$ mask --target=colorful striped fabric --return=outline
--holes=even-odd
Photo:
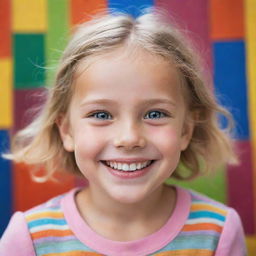
[[[216,202],[207,202],[197,197],[196,193],[191,193],[192,198],[192,202],[189,216],[184,226],[178,236],[169,244],[154,255],[161,256],[167,255],[170,256],[188,256],[192,255],[203,256],[207,256],[214,255],[215,251],[217,247],[222,230],[226,219],[227,211],[221,204],[216,204]]]
[[[62,210],[60,207],[60,200],[65,195],[61,195],[49,201],[42,207],[38,207],[27,212],[26,218],[36,253],[37,256],[42,255],[46,256],[57,255],[65,256],[80,255],[89,255],[100,255],[95,253],[87,254],[93,252],[92,250],[78,240],[70,229],[66,221]]]
[[[195,192],[190,192],[191,198],[191,205],[188,217],[183,227],[175,238],[170,241],[165,247],[150,255],[155,255],[162,256],[166,255],[171,256],[188,256],[192,255],[203,256],[209,256],[214,255],[221,235],[228,211],[227,207],[214,201],[200,197]],[[50,256],[54,255],[59,256],[86,255],[103,255],[96,252],[78,239],[69,226],[65,218],[64,213],[61,207],[61,202],[64,195],[55,198],[40,206],[26,212],[25,217],[33,242],[36,253],[39,256]]]

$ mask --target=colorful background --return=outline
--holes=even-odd
[[[29,122],[32,114],[27,111],[41,103],[33,95],[41,92],[44,86],[50,85],[53,75],[54,67],[66,42],[72,26],[86,20],[99,11],[113,8],[126,11],[136,17],[139,13],[140,8],[151,6],[158,6],[166,10],[179,21],[182,27],[191,31],[192,39],[196,42],[206,61],[206,68],[210,68],[214,77],[214,89],[217,94],[222,96],[218,99],[230,109],[235,118],[237,126],[236,132],[237,144],[241,159],[241,164],[236,167],[228,167],[217,171],[216,175],[197,180],[191,183],[182,183],[182,185],[191,187],[235,208],[241,216],[246,234],[250,255],[256,255],[256,108],[256,0],[250,0],[108,0],[0,0],[0,151],[6,151],[9,147],[9,135]],[[57,184],[50,182],[40,184],[32,182],[29,175],[29,167],[22,164],[14,164],[6,160],[0,159],[0,236],[5,228],[11,215],[14,211],[27,209],[75,186],[79,181],[72,177],[68,177]]]

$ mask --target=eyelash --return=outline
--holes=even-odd
[[[152,118],[153,119],[158,119],[166,117],[167,117],[171,116],[165,112],[158,110],[154,110],[147,112],[146,116],[147,114],[148,116],[148,114],[153,112],[158,113],[160,113],[161,116],[156,118]],[[103,118],[97,118],[96,115],[99,114],[103,113],[107,114],[106,113],[110,116],[110,114],[108,112],[104,111],[97,111],[93,113],[88,116],[90,118],[96,117],[94,118],[104,120],[109,120],[112,118],[103,119],[105,118],[101,119]],[[150,118],[146,118],[146,119],[150,119]]]
[[[103,113],[107,113],[109,116],[110,114],[105,111],[98,111],[96,112],[95,112],[89,115],[88,117],[90,118],[95,117],[95,119],[97,114]],[[103,119],[101,120],[110,120],[108,119]],[[102,118],[96,118],[99,119],[100,119]]]

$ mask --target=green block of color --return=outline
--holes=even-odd
[[[45,82],[45,65],[44,42],[44,34],[14,34],[13,41],[14,65],[14,80],[15,88],[20,89],[35,88],[39,87],[44,86]]]
[[[47,70],[46,75],[47,85],[51,85],[54,76],[59,59],[67,43],[69,27],[69,2],[66,0],[48,0],[48,30],[46,34],[46,60]]]
[[[180,181],[172,179],[168,179],[166,183],[169,184],[175,184],[177,185],[185,188],[192,189],[209,197],[225,204],[227,203],[227,193],[228,193],[227,189],[226,172],[225,168],[221,168],[212,173],[207,175],[201,176],[193,180],[189,181]]]

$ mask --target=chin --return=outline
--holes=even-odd
[[[144,191],[139,191],[134,188],[131,188],[127,189],[123,189],[125,190],[119,189],[115,192],[111,191],[110,194],[110,195],[113,200],[122,204],[134,204],[142,202],[147,196],[147,193]]]

